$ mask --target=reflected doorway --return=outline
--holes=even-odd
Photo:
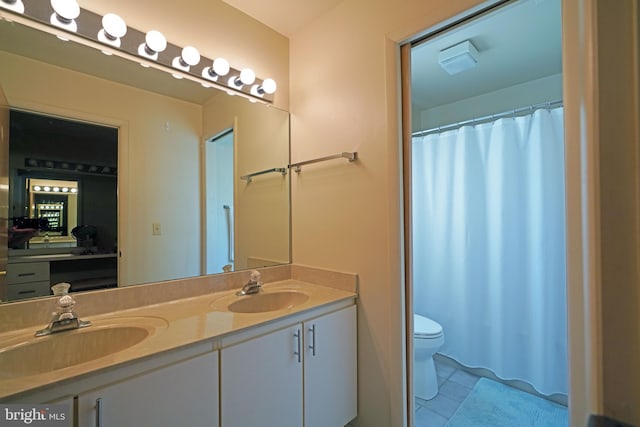
[[[206,223],[205,274],[212,274],[234,270],[234,224],[233,220],[234,196],[233,176],[234,172],[234,134],[232,129],[229,129],[209,139],[205,142],[205,165]]]

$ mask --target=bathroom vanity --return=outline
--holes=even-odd
[[[106,253],[79,255],[61,252],[49,254],[10,255],[7,266],[7,299],[10,301],[51,295],[50,286],[56,283],[67,282],[72,283],[72,292],[113,287],[117,286],[117,253]]]
[[[30,329],[7,332],[0,335],[0,403],[66,403],[75,415],[75,424],[80,427],[122,425],[151,426],[232,426],[269,425],[300,427],[343,426],[357,416],[357,358],[356,291],[339,289],[295,279],[286,279],[266,284],[261,293],[237,297],[236,288],[87,318],[93,322],[92,327],[53,334],[43,340],[65,339],[58,342],[70,350],[77,348],[80,354],[75,363],[41,361],[48,350],[46,340],[35,344]],[[27,352],[34,357],[12,354],[19,345],[35,346]],[[115,347],[104,346],[105,341]],[[79,301],[78,312],[83,312]]]

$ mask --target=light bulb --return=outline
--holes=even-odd
[[[162,33],[155,30],[151,30],[146,34],[145,38],[145,42],[140,44],[138,48],[138,54],[145,57],[156,61],[158,57],[158,53],[163,51],[167,48],[167,43],[166,39]]]
[[[77,188],[71,188],[71,190],[69,190],[73,193],[77,193],[78,192]]]
[[[200,61],[200,55],[198,51],[195,47],[191,46],[187,46],[183,48],[180,56],[173,59],[172,64],[173,67],[181,70],[187,72],[189,71],[191,66],[197,65]],[[182,76],[175,74],[172,75],[177,78],[182,78]]]
[[[22,0],[3,0],[1,1],[0,2],[0,6],[18,13],[23,14],[25,9]]]
[[[53,187],[53,192],[59,192],[60,190],[60,188],[58,187]]]
[[[240,76],[232,76],[228,81],[229,86],[236,89],[241,89],[245,85],[250,85],[254,83],[255,79],[255,73],[250,68],[246,68],[241,71]]]
[[[262,88],[266,94],[273,94],[277,90],[277,86],[276,82],[272,79],[268,78],[263,81]]]
[[[127,27],[125,22],[119,15],[112,13],[107,13],[102,19],[103,28],[98,33],[98,40],[104,43],[119,47],[121,46],[121,38],[127,33]]]
[[[202,72],[202,76],[208,79],[213,80],[217,80],[219,76],[226,76],[230,70],[230,66],[227,60],[220,57],[215,59],[210,67],[205,67]]]
[[[41,189],[41,187],[37,185],[33,187],[34,191],[40,191]]]
[[[67,187],[63,187],[62,190],[62,192],[66,193],[69,192],[69,188]]]
[[[268,78],[263,81],[261,85],[254,85],[251,89],[251,94],[262,97],[266,94],[272,94],[276,92],[277,86],[275,80]]]
[[[240,80],[243,84],[248,85],[250,85],[254,83],[256,77],[254,71],[248,68],[246,68],[241,71],[240,76]]]
[[[80,8],[78,4],[75,0],[51,0],[51,5],[54,11],[50,18],[50,23],[54,25],[69,31],[76,32],[77,30],[77,24],[74,20],[80,15]],[[58,37],[60,38],[64,40],[64,38]]]
[[[213,65],[213,70],[217,75],[221,76],[225,76],[229,73],[230,69],[230,67],[229,63],[226,59],[219,57],[214,60]]]

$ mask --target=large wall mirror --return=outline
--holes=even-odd
[[[101,52],[12,22],[0,21],[0,82],[11,109],[10,157],[8,227],[16,233],[9,236],[7,282],[0,290],[0,301],[11,301],[49,294],[49,285],[68,280],[75,291],[134,285],[290,263],[290,202],[288,174],[263,174],[248,182],[239,177],[255,172],[289,165],[289,113],[186,80],[178,80],[159,70],[144,68],[137,63]],[[30,230],[31,235],[18,236],[21,230]]]

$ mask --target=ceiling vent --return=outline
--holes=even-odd
[[[439,52],[438,59],[439,64],[448,74],[453,75],[475,67],[478,61],[478,51],[469,39],[463,42],[443,50]]]

